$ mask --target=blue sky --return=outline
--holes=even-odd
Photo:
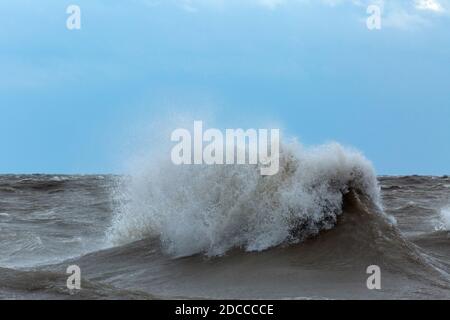
[[[176,112],[198,118],[211,113],[219,126],[252,128],[268,122],[280,124],[286,134],[298,137],[304,144],[311,145],[335,141],[358,148],[371,160],[380,174],[450,174],[450,0],[386,1],[228,0],[125,0],[34,1],[17,0],[0,2],[0,173],[98,173],[119,172],[142,124],[162,121]],[[382,30],[369,31],[366,26],[368,4],[378,4],[382,10]],[[80,5],[82,29],[69,31],[66,27],[66,8],[71,4]]]

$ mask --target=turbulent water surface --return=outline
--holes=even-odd
[[[200,167],[193,169],[148,169],[134,176],[84,176],[8,175],[0,176],[0,299],[126,299],[185,298],[368,299],[401,298],[450,299],[450,209],[450,179],[446,177],[375,177],[369,163],[356,153],[344,151],[330,162],[328,152],[337,153],[329,148],[300,155],[284,151],[280,173],[273,177],[260,177],[254,167]],[[66,267],[75,264],[81,267],[83,280],[81,291],[70,292],[66,287]],[[382,273],[382,290],[367,290],[366,267],[378,264]]]

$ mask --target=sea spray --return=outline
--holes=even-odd
[[[368,198],[375,206],[380,204],[379,187],[372,164],[359,152],[334,143],[312,148],[306,148],[294,141],[280,145],[280,171],[274,176],[261,176],[256,165],[221,165],[177,166],[169,161],[154,161],[140,168],[135,168],[123,192],[122,204],[117,211],[108,235],[110,241],[116,245],[150,237],[158,237],[165,252],[174,256],[186,256],[201,253],[211,256],[224,254],[232,248],[238,247],[250,251],[260,251],[285,243],[295,243],[334,227],[342,210],[343,195],[352,190]]]
[[[438,228],[440,230],[450,231],[450,207],[445,207],[447,208],[442,208],[440,212],[440,220]]]

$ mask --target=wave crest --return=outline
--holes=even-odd
[[[249,251],[260,251],[285,243],[296,243],[335,226],[338,216],[342,214],[343,196],[351,190],[366,197],[373,205],[380,207],[380,192],[373,165],[360,153],[335,143],[307,149],[295,141],[281,145],[279,174],[272,176],[261,176],[257,167],[250,165],[226,165],[210,166],[204,165],[176,166],[167,162],[152,163],[131,176],[122,193],[122,204],[107,235],[114,244],[122,244],[149,237],[158,237],[166,253],[176,256],[187,256],[203,252],[210,256],[221,255],[233,248],[239,247]]]

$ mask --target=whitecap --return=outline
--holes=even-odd
[[[114,219],[113,224],[108,233],[109,240],[114,244],[122,244],[149,237],[159,237],[166,252],[175,256],[185,256],[203,252],[208,255],[222,255],[231,248],[240,247],[249,251],[260,251],[287,242],[298,242],[323,230],[332,229],[342,211],[343,195],[351,189],[365,196],[375,205],[381,209],[380,190],[372,164],[359,152],[334,143],[307,149],[296,142],[283,144],[280,156],[280,170],[277,175],[262,177],[256,165],[220,165],[216,166],[196,165],[176,166],[167,161],[154,161],[135,169],[127,189],[120,190],[124,200]]]

